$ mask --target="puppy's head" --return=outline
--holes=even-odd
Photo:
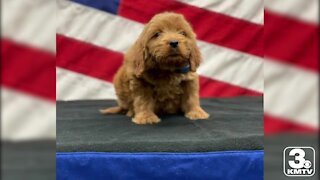
[[[196,44],[196,39],[195,34],[189,24],[182,15],[174,13],[170,13],[166,12],[157,15],[153,17],[145,27],[143,31],[139,37],[135,45],[134,61],[136,69],[135,71],[136,75],[140,75],[145,70],[157,68],[163,70],[175,70],[184,67],[189,64],[191,71],[195,71],[199,65],[201,60],[201,56],[198,48]]]

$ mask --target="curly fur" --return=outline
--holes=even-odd
[[[179,14],[166,12],[154,16],[146,26],[137,40],[125,55],[124,63],[117,72],[114,79],[114,84],[118,101],[118,107],[114,107],[100,110],[102,114],[124,113],[133,118],[132,121],[137,124],[151,124],[160,122],[160,118],[155,114],[169,114],[183,112],[187,118],[192,120],[201,119],[206,119],[210,116],[200,107],[199,98],[199,80],[196,71],[201,61],[201,55],[196,44],[196,37],[191,27],[182,15]],[[189,64],[191,71],[187,73],[176,73],[177,69],[184,67]],[[179,42],[178,48],[172,48],[168,43],[173,40]]]

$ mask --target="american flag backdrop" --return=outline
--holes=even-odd
[[[203,4],[204,8],[200,8],[189,3],[176,1],[113,1],[105,1],[105,6],[100,5],[101,1],[79,1],[74,2],[62,1],[58,3],[57,53],[57,99],[62,100],[115,98],[112,83],[113,76],[123,61],[123,55],[134,42],[142,31],[144,24],[150,20],[153,15],[165,11],[173,11],[184,14],[193,26],[198,36],[198,44],[205,59],[199,69],[201,87],[200,96],[205,97],[222,97],[242,95],[262,95],[263,91],[263,42],[263,4],[260,0],[252,4],[255,10],[243,14],[244,19],[249,19],[256,12],[258,17],[252,22],[234,18],[235,14],[214,12],[209,5]],[[246,9],[247,4],[239,4],[239,9]],[[242,26],[243,30],[234,31],[238,26]]]
[[[155,14],[165,11],[173,11],[183,14],[193,27],[197,35],[197,42],[203,56],[203,61],[198,70],[200,77],[200,97],[264,96],[265,116],[264,120],[265,134],[270,135],[287,132],[315,134],[319,130],[318,113],[318,52],[318,0],[286,0],[215,0],[207,1],[185,0],[107,0],[59,0],[55,2],[43,0],[2,0],[2,18],[1,51],[2,79],[1,83],[2,123],[1,140],[6,141],[25,141],[55,138],[55,100],[112,99],[116,98],[112,82],[113,76],[123,61],[123,55],[136,39],[141,32],[145,23]]]
[[[55,99],[56,101],[55,84],[55,53],[56,49],[55,38],[55,2],[52,1],[38,0],[25,1],[21,0],[1,0],[2,5],[1,44],[1,139],[5,141],[19,141],[41,139],[55,139]]]

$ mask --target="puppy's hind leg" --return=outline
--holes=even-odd
[[[114,106],[116,107],[104,108],[106,109],[101,109],[98,111],[102,114],[118,114],[123,112],[125,110],[119,106]]]
[[[131,109],[130,108],[130,104],[131,102],[124,96],[118,95],[118,101],[117,99],[118,106],[102,109],[99,110],[101,114],[125,114],[130,117],[133,116],[133,113]]]

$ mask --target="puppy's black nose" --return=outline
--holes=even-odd
[[[172,48],[176,48],[178,46],[179,42],[175,40],[173,40],[169,42],[169,44]]]

